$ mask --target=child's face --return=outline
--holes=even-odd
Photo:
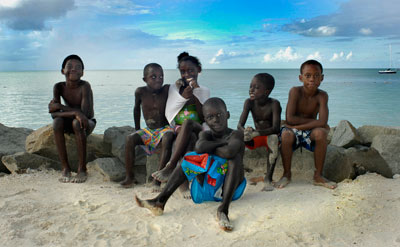
[[[203,110],[204,118],[207,124],[210,128],[212,132],[217,133],[223,133],[227,128],[228,122],[227,120],[229,119],[230,115],[228,111],[226,111],[224,107],[220,105],[216,104],[217,105],[208,105],[204,107],[203,106]]]
[[[249,91],[249,95],[251,100],[256,100],[266,96],[268,97],[271,92],[271,90],[266,89],[265,85],[261,82],[260,82],[258,78],[254,77],[251,82]]]
[[[146,76],[143,79],[146,83],[148,87],[154,90],[157,90],[161,88],[163,84],[163,71],[161,68],[157,67],[150,67],[147,72]]]
[[[65,66],[62,71],[66,78],[66,80],[73,81],[79,81],[82,76],[83,76],[83,71],[82,64],[79,60],[73,59],[71,59],[66,62]]]
[[[197,82],[197,80],[199,72],[199,68],[193,62],[189,61],[182,61],[179,65],[179,69],[181,76],[182,79],[187,82],[193,81]]]
[[[312,91],[317,90],[323,80],[324,77],[319,66],[307,64],[303,68],[302,73],[303,74],[299,75],[299,80],[304,83],[304,87]]]

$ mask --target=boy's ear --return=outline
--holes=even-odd
[[[322,82],[324,78],[324,74],[322,74],[321,77],[321,82]]]
[[[141,79],[145,82],[146,82],[145,77],[144,77]]]
[[[227,111],[227,119],[231,118],[230,117],[230,113],[231,112]]]
[[[62,70],[61,68],[61,72],[64,76],[65,75],[64,71],[64,67]]]
[[[303,82],[302,81],[302,74],[300,74],[299,77],[299,81]]]

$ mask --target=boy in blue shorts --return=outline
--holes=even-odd
[[[315,169],[313,180],[314,185],[323,186],[330,189],[336,188],[337,184],[328,180],[322,176],[322,172],[324,164],[327,148],[327,138],[329,127],[327,123],[329,114],[328,105],[328,95],[325,91],[318,89],[324,77],[322,65],[317,60],[308,60],[301,65],[299,79],[304,85],[290,89],[286,111],[286,124],[281,130],[281,154],[284,171],[282,177],[275,185],[278,188],[282,188],[291,182],[291,161],[294,150],[299,147],[304,147],[309,150],[314,152],[314,157]]]
[[[230,231],[234,228],[228,217],[228,212],[231,201],[239,198],[242,194],[246,185],[246,181],[244,177],[243,160],[244,149],[243,136],[243,132],[238,130],[233,130],[227,127],[227,121],[230,115],[223,100],[219,98],[210,98],[203,104],[203,112],[204,118],[210,129],[199,133],[199,139],[196,143],[195,148],[195,153],[187,153],[181,162],[174,170],[166,185],[160,194],[152,200],[142,200],[135,196],[135,200],[140,207],[144,207],[148,209],[155,215],[162,215],[166,203],[175,190],[188,179],[197,178],[192,184],[191,190],[192,198],[195,202],[199,203],[206,200],[223,201],[217,210],[217,221],[221,229],[226,231]]]
[[[169,85],[163,85],[163,69],[159,64],[151,63],[145,66],[143,73],[143,80],[147,85],[142,87],[138,87],[135,92],[134,119],[136,131],[126,137],[125,154],[126,178],[121,182],[121,186],[128,187],[132,185],[134,176],[132,169],[135,161],[135,146],[141,146],[149,156],[154,153],[157,147],[161,142],[161,153],[159,169],[162,169],[170,158],[172,149],[172,143],[174,139],[174,132],[172,128],[165,117],[165,108],[168,96]],[[140,123],[141,109],[147,126],[146,128],[142,129],[141,130]],[[160,182],[154,180],[154,190],[159,190]]]

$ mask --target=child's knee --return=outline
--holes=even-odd
[[[56,132],[60,131],[64,131],[64,119],[59,117],[55,118],[53,120],[53,130]]]
[[[282,143],[293,143],[295,139],[295,136],[293,132],[288,130],[284,130],[286,131],[283,131],[281,135]]]
[[[327,135],[328,135],[326,130],[322,128],[317,128],[311,131],[313,132],[311,134],[314,140],[317,141],[326,141],[327,139]]]
[[[126,136],[125,141],[125,145],[129,147],[132,147],[141,142],[141,138],[140,137],[137,133],[132,133],[134,134],[130,134]]]
[[[75,133],[79,132],[81,131],[81,127],[80,122],[76,119],[75,118],[72,122],[72,127]]]
[[[165,145],[171,145],[174,139],[174,133],[172,132],[168,132],[164,134],[162,138],[162,144]]]

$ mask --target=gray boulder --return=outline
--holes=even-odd
[[[30,134],[26,139],[25,147],[27,152],[35,154],[55,160],[59,162],[58,154],[54,139],[54,134],[53,130],[52,125],[48,125],[38,129]],[[96,134],[90,134],[87,139],[87,163],[97,158],[106,157],[112,156],[111,151],[111,146],[103,141],[103,136]],[[65,134],[65,139],[67,151],[68,159],[72,170],[76,172],[78,165],[78,157],[76,143],[74,134]]]
[[[376,149],[359,145],[355,146],[345,150],[345,154],[348,160],[354,167],[357,175],[361,175],[367,172],[374,172],[380,174],[385,177],[392,178],[393,174],[391,169],[386,161],[381,156]]]
[[[387,127],[381,126],[365,125],[363,126],[358,128],[357,130],[361,138],[363,144],[370,145],[371,145],[373,138],[378,135],[393,135],[400,136],[400,128],[398,127]]]
[[[114,156],[120,159],[121,163],[125,163],[125,142],[126,136],[134,132],[135,130],[133,127],[129,126],[115,127],[115,126],[105,130],[104,135],[104,142],[111,146],[111,151]],[[135,162],[135,166],[141,165],[144,166],[146,165],[146,154],[142,148],[137,147],[135,151],[135,155],[136,157]]]
[[[105,181],[113,181],[117,182],[122,181],[125,177],[125,167],[123,163],[117,158],[100,158],[90,162],[87,164],[88,172],[89,174],[93,172],[94,171],[99,172],[103,177]]]
[[[19,173],[23,172],[27,169],[46,169],[51,168],[56,169],[60,169],[61,165],[60,162],[55,161],[35,154],[31,154],[26,152],[19,152],[11,155],[7,155],[2,157],[2,161],[7,168],[11,173]]]
[[[0,172],[7,173],[11,172],[6,168],[6,167],[1,161],[3,156],[25,151],[25,140],[26,138],[33,130],[25,128],[18,128],[8,127],[0,123]]]
[[[377,135],[373,138],[372,142],[371,147],[377,150],[384,160],[385,160],[392,172],[392,174],[400,174],[400,136],[394,135]]]
[[[356,145],[361,143],[361,139],[357,132],[356,128],[348,121],[347,120],[343,120],[341,121],[340,121],[333,134],[330,144],[333,145],[346,148]]]
[[[332,181],[336,182],[340,182],[346,179],[354,179],[356,176],[356,171],[354,166],[350,160],[345,154],[345,148],[332,145],[328,145],[326,158],[323,170],[323,176]]]

